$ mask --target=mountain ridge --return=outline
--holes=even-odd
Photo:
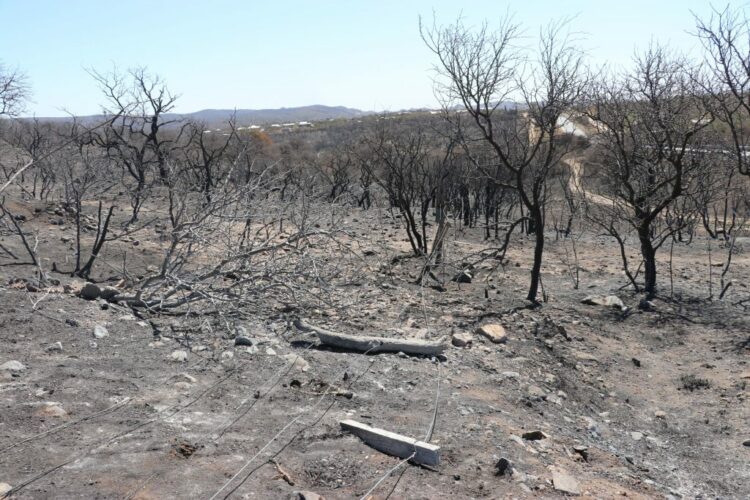
[[[352,118],[374,113],[344,106],[331,106],[315,104],[305,106],[257,109],[231,109],[209,108],[187,113],[164,113],[164,119],[192,119],[204,123],[208,126],[225,123],[234,115],[239,126],[271,124],[272,123],[308,121],[319,121],[331,119]],[[71,115],[64,117],[23,117],[24,120],[36,119],[40,121],[65,123],[74,119]],[[74,117],[85,123],[103,119],[105,115],[97,114]]]

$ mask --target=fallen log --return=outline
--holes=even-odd
[[[401,339],[355,335],[333,332],[307,323],[298,318],[294,323],[299,330],[307,332],[314,332],[323,344],[342,349],[363,352],[377,353],[388,352],[403,352],[407,354],[413,354],[430,356],[439,355],[445,350],[446,346],[443,338],[436,341],[432,341]]]
[[[405,436],[381,429],[376,428],[353,420],[345,420],[340,422],[341,428],[357,436],[373,448],[384,453],[401,458],[408,458],[415,463],[432,466],[438,466],[440,459],[439,455],[440,447]]]

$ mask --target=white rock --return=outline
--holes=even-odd
[[[288,361],[293,362],[294,368],[300,371],[304,372],[308,371],[309,367],[309,363],[300,356],[296,354],[287,354],[280,357]]]
[[[585,304],[592,305],[597,305],[616,308],[620,309],[624,311],[628,309],[620,298],[614,295],[610,295],[608,296],[588,296],[584,298],[581,302]]]
[[[469,333],[463,332],[465,333],[456,333],[452,335],[452,345],[456,347],[465,347],[472,344],[472,337]]]
[[[95,338],[100,339],[108,336],[109,334],[107,328],[102,325],[96,324],[98,325],[95,325],[93,334]]]
[[[62,407],[60,403],[56,402],[45,402],[35,413],[35,415],[45,417],[51,417],[62,418],[68,416],[68,414]]]
[[[183,372],[175,376],[175,378],[191,383],[197,383],[197,379],[194,377],[188,374]]]
[[[230,351],[223,351],[221,355],[221,359],[222,361],[229,360],[233,359],[234,355],[234,353]]]
[[[182,350],[176,350],[171,353],[170,358],[172,360],[176,362],[186,362],[188,358],[188,355],[186,351]]]
[[[16,360],[12,360],[0,365],[0,370],[8,371],[13,372],[18,372],[26,370],[26,366],[20,362]]]
[[[572,495],[580,495],[581,493],[580,486],[575,478],[567,472],[561,469],[553,469],[552,476],[553,485],[555,489]]]
[[[276,351],[273,349],[269,347],[265,351],[267,355],[272,355],[270,356],[276,355]]]
[[[12,489],[12,487],[10,484],[2,482],[0,482],[0,495],[4,495]]]
[[[59,352],[63,351],[63,347],[61,342],[58,341],[48,346],[46,349],[47,352]]]
[[[503,343],[507,341],[507,334],[503,326],[498,324],[489,324],[481,327],[477,329],[477,333],[488,338],[491,342],[496,343]]]

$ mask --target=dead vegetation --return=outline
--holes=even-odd
[[[204,125],[170,115],[177,98],[160,78],[145,69],[92,75],[101,86],[107,112],[96,124],[79,118],[55,124],[22,119],[0,119],[0,337],[6,348],[0,362],[3,421],[0,425],[0,495],[24,497],[221,498],[244,495],[304,498],[472,497],[577,495],[650,497],[748,496],[747,356],[750,351],[747,131],[750,110],[745,19],[728,9],[696,24],[707,58],[701,66],[654,44],[621,73],[590,73],[567,24],[554,23],[541,32],[535,51],[518,44],[521,27],[507,21],[496,30],[455,25],[422,27],[422,37],[436,56],[438,88],[445,102],[440,113],[387,114],[299,130],[249,129],[229,120],[222,134],[207,134]],[[0,115],[17,115],[26,96],[25,78],[0,66]]]

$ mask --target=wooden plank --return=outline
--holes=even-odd
[[[345,420],[340,422],[341,427],[362,439],[365,443],[373,448],[386,454],[402,458],[407,458],[415,454],[411,460],[416,463],[433,466],[439,466],[439,446],[416,440],[412,438],[374,427],[352,420]]]
[[[300,330],[315,333],[322,343],[338,348],[362,352],[378,353],[383,352],[403,352],[409,354],[427,355],[429,356],[441,354],[447,346],[443,340],[435,341],[413,340],[344,334],[330,331],[307,323],[302,320],[295,320],[295,326]]]

